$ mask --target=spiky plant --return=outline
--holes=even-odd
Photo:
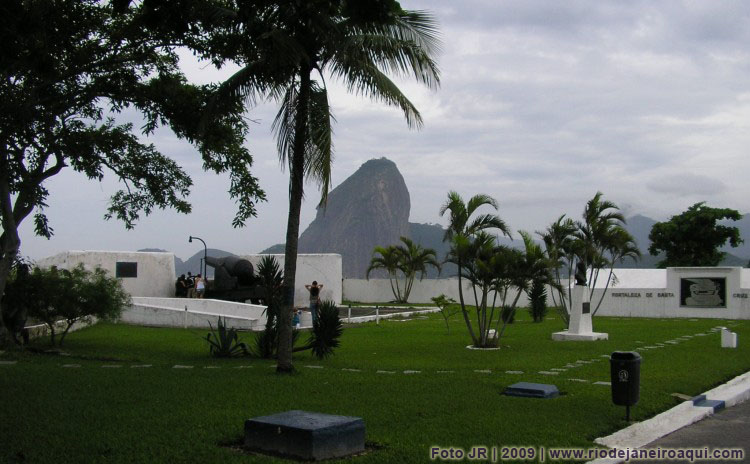
[[[339,315],[338,308],[333,301],[328,300],[321,302],[318,310],[319,312],[316,320],[313,324],[313,330],[306,345],[294,349],[295,352],[310,349],[314,355],[320,359],[323,359],[333,354],[333,349],[340,345],[339,339],[343,332],[343,327]]]
[[[216,332],[209,321],[212,332],[208,333],[205,338],[209,344],[211,355],[215,357],[231,357],[245,355],[249,352],[246,344],[239,341],[237,330],[233,328],[227,328],[225,320],[219,317]]]

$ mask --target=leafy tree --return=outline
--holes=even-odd
[[[283,165],[288,165],[290,177],[290,203],[286,235],[284,272],[286,297],[280,315],[279,352],[277,372],[292,372],[291,314],[293,306],[300,214],[305,178],[318,181],[322,192],[321,204],[325,203],[330,183],[332,162],[332,117],[324,75],[342,80],[350,91],[373,98],[402,110],[410,127],[419,127],[422,122],[419,112],[386,74],[410,77],[434,89],[439,84],[439,73],[433,57],[438,48],[437,29],[430,14],[403,10],[395,0],[356,2],[340,0],[274,1],[258,0],[228,2],[238,20],[235,29],[248,38],[216,56],[215,60],[232,60],[244,67],[222,85],[221,95],[230,97],[243,96],[252,104],[259,97],[272,97],[281,105],[273,126],[277,138],[279,155]]]
[[[61,346],[70,329],[75,323],[94,316],[100,320],[115,320],[119,318],[122,311],[130,302],[130,295],[123,289],[120,280],[108,275],[106,271],[98,267],[91,271],[87,270],[80,264],[71,270],[55,268],[45,269],[37,267],[27,276],[18,276],[7,284],[4,302],[11,310],[25,310],[29,317],[40,321],[47,325],[50,331],[50,343],[55,345],[57,322],[62,321],[66,324],[59,340]]]
[[[436,267],[440,272],[440,264],[437,260],[435,250],[424,248],[405,237],[399,237],[403,245],[375,248],[374,254],[380,254],[372,258],[366,274],[368,278],[371,271],[375,269],[383,269],[387,271],[396,302],[401,303],[407,303],[417,273],[420,273],[420,281],[424,276],[427,266]],[[399,276],[404,279],[403,291],[399,284]]]
[[[481,194],[474,195],[467,203],[456,191],[449,191],[446,203],[440,208],[440,217],[449,212],[449,224],[444,236],[444,241],[449,241],[452,246],[447,259],[457,265],[458,271],[459,301],[464,319],[475,346],[480,346],[482,342],[475,334],[465,302],[462,280],[464,276],[463,268],[472,258],[472,251],[477,251],[471,246],[475,235],[483,231],[494,228],[500,230],[504,235],[511,236],[504,222],[498,215],[484,214],[475,215],[478,209],[484,206],[489,206],[497,210],[498,205],[495,199],[487,195]]]
[[[49,238],[54,233],[43,211],[50,194],[45,183],[68,166],[90,179],[101,180],[105,171],[111,171],[125,187],[113,195],[105,218],[117,217],[131,229],[141,213],[149,214],[156,208],[172,208],[187,214],[191,205],[185,200],[192,182],[186,173],[172,160],[142,140],[131,124],[118,124],[112,116],[129,108],[138,112],[144,117],[143,135],[149,135],[161,124],[169,125],[178,137],[195,144],[202,155],[205,169],[231,173],[230,195],[238,200],[239,207],[234,226],[255,214],[255,202],[265,198],[250,170],[252,158],[242,144],[247,128],[241,98],[227,99],[213,106],[214,117],[200,125],[199,119],[212,97],[215,87],[189,85],[179,70],[174,45],[205,42],[209,28],[188,15],[165,17],[162,1],[146,0],[141,2],[84,0],[32,1],[6,0],[0,3],[4,24],[1,33],[0,68],[4,74],[0,85],[0,211],[3,229],[0,238],[0,294],[4,291],[10,270],[20,246],[18,227],[32,212],[36,233]]]
[[[29,274],[32,266],[25,258],[17,257],[14,261],[6,287],[11,286],[13,287],[12,291],[6,293],[2,296],[2,300],[0,306],[0,315],[2,318],[2,322],[16,344],[23,344],[18,339],[19,334],[24,334],[24,342],[28,341],[27,334],[23,332],[28,316],[28,306],[25,299],[34,292],[33,282],[29,278]]]
[[[736,247],[743,243],[739,229],[732,226],[717,224],[717,221],[726,220],[736,221],[742,218],[738,211],[727,208],[714,208],[705,206],[705,202],[699,202],[688,208],[685,212],[671,217],[669,221],[657,223],[653,226],[649,236],[651,243],[649,247],[649,253],[655,256],[662,252],[666,254],[665,258],[657,264],[662,268],[673,266],[718,266],[727,254],[718,250],[728,242],[732,247]]]

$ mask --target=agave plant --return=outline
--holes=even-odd
[[[206,339],[210,346],[210,354],[215,357],[231,357],[245,355],[249,352],[247,346],[244,342],[239,342],[237,330],[233,328],[227,328],[225,321],[218,317],[217,331],[214,331],[210,321],[209,322],[212,332],[206,335]]]
[[[332,301],[323,301],[320,305],[318,311],[319,311],[317,320],[313,323],[313,330],[307,343],[301,347],[294,348],[294,352],[310,349],[314,355],[320,359],[323,359],[333,354],[333,349],[340,345],[339,339],[343,331],[343,329],[336,304]]]

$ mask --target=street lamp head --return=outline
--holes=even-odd
[[[191,235],[189,238],[189,243],[192,243],[193,239],[193,238]]]

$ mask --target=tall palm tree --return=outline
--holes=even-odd
[[[510,233],[505,223],[499,216],[490,214],[481,214],[471,219],[480,207],[488,206],[498,211],[497,201],[489,195],[477,194],[470,198],[468,202],[464,202],[463,198],[455,191],[449,191],[446,203],[442,205],[439,213],[441,217],[449,212],[449,224],[443,240],[451,242],[451,249],[448,259],[456,264],[458,268],[459,300],[465,322],[475,345],[479,346],[480,340],[475,336],[465,303],[463,292],[463,268],[472,237],[481,231],[495,228],[499,230],[505,235],[510,237]]]
[[[590,299],[593,295],[594,289],[602,269],[610,269],[605,288],[592,315],[596,313],[614,277],[613,268],[616,262],[629,258],[638,259],[640,253],[632,237],[624,227],[625,219],[617,205],[610,201],[602,200],[602,192],[597,192],[593,198],[586,203],[581,221],[575,222],[562,216],[542,233],[538,233],[544,241],[550,264],[554,268],[556,284],[561,283],[560,267],[564,267],[569,275],[567,296],[560,285],[553,294],[553,302],[559,305],[560,314],[566,324],[569,324],[569,309],[572,302],[572,278],[574,270],[580,263],[586,268]]]
[[[606,265],[605,251],[612,235],[625,224],[625,219],[616,204],[607,200],[602,200],[602,192],[597,192],[593,198],[587,202],[583,214],[583,221],[579,222],[576,235],[581,247],[579,251],[579,257],[584,263],[589,273],[587,280],[591,287],[592,292],[597,279],[599,269]]]
[[[556,284],[558,284],[552,294],[553,303],[566,326],[569,322],[569,310],[572,294],[571,279],[568,277],[568,293],[563,292],[561,269],[565,271],[567,276],[572,276],[575,263],[576,250],[574,235],[577,226],[573,220],[562,215],[542,232],[537,232],[545,244],[545,252],[553,269]]]
[[[333,120],[326,87],[326,75],[342,81],[351,92],[378,100],[402,110],[410,127],[421,127],[421,114],[388,76],[411,77],[434,90],[439,84],[439,71],[434,58],[439,48],[437,25],[429,13],[403,10],[395,0],[358,2],[338,0],[239,1],[238,17],[250,34],[255,34],[248,49],[242,51],[244,67],[223,84],[218,94],[228,96],[245,95],[252,102],[262,94],[280,101],[280,108],[273,126],[282,165],[289,165],[289,209],[286,238],[284,271],[285,301],[279,315],[280,330],[277,372],[293,372],[291,314],[293,308],[301,205],[305,178],[317,181],[322,193],[321,204],[325,204],[331,179],[332,151],[331,125]]]

